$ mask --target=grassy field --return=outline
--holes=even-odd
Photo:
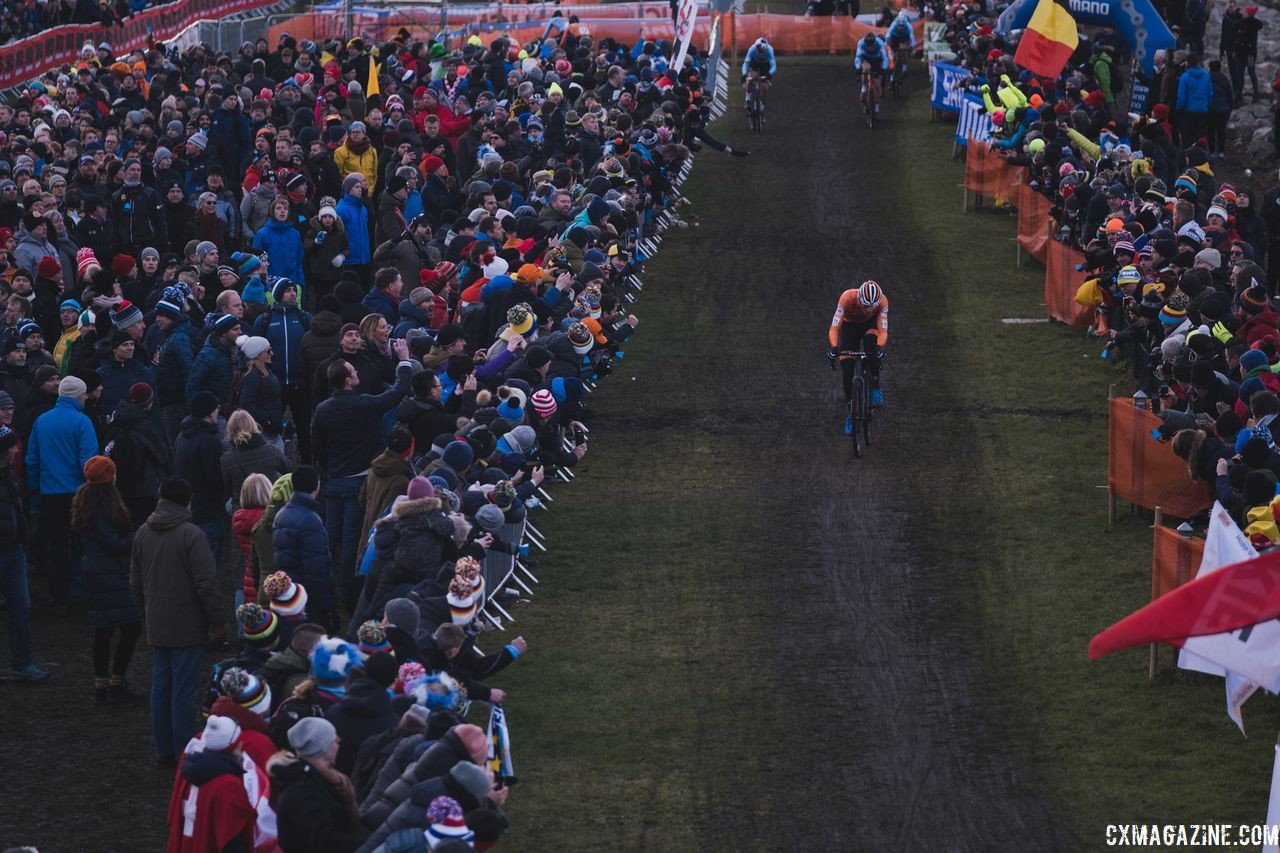
[[[994,744],[1013,756],[1025,789],[1048,799],[1066,828],[1065,850],[1100,848],[1105,824],[1125,822],[1260,821],[1265,815],[1273,736],[1280,719],[1272,700],[1258,695],[1245,707],[1248,741],[1227,721],[1220,681],[1173,675],[1167,649],[1156,684],[1147,683],[1145,649],[1090,664],[1085,649],[1092,634],[1144,603],[1149,592],[1150,529],[1131,519],[1106,527],[1106,387],[1124,378],[1079,331],[1044,325],[1004,325],[1001,318],[1043,316],[1041,268],[1014,269],[1013,217],[995,212],[961,213],[961,164],[949,161],[950,127],[927,122],[927,101],[917,92],[906,106],[909,121],[886,127],[897,152],[872,164],[855,156],[830,167],[854,170],[892,228],[922,261],[929,285],[910,295],[917,342],[928,343],[931,365],[899,402],[904,439],[927,443],[940,423],[963,424],[960,443],[920,449],[934,466],[928,475],[909,468],[915,486],[928,493],[929,477],[964,483],[969,499],[912,507],[917,552],[934,567],[979,659],[988,702],[976,710]],[[596,403],[602,426],[582,478],[562,493],[546,523],[554,545],[539,596],[525,616],[538,647],[513,679],[512,733],[528,776],[556,786],[532,784],[511,801],[520,837],[536,850],[590,838],[605,846],[694,847],[717,827],[726,796],[760,816],[778,809],[761,788],[790,751],[776,740],[806,726],[804,704],[762,704],[759,691],[786,691],[766,670],[742,670],[736,662],[768,649],[756,619],[769,617],[769,605],[743,583],[743,570],[770,571],[750,557],[768,541],[749,450],[731,440],[735,422],[778,391],[753,385],[749,359],[767,330],[749,327],[747,339],[723,331],[771,309],[745,281],[737,303],[712,309],[691,300],[689,288],[716,274],[711,252],[736,249],[733,235],[757,214],[729,162],[707,153],[686,188],[707,225],[669,239],[650,270],[640,338]],[[689,362],[708,357],[745,360],[744,384],[732,393],[680,383]],[[760,251],[752,258],[762,279],[784,281],[795,260],[784,251]],[[813,130],[774,127],[793,146],[807,145]],[[736,115],[720,135],[749,145]],[[778,222],[782,245],[796,223]],[[712,251],[704,237],[730,242]]]

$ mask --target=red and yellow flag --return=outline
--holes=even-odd
[[[1077,47],[1079,39],[1075,21],[1068,7],[1067,0],[1039,0],[1013,58],[1017,64],[1042,77],[1054,78],[1060,73]]]

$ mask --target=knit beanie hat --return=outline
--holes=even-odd
[[[523,408],[519,405],[519,401],[514,397],[509,397],[496,407],[497,417],[516,423],[521,423],[524,419],[524,415]]]
[[[91,248],[86,247],[78,250],[76,254],[77,268],[77,278],[83,281],[91,274],[91,269],[96,267],[101,270],[101,264]]]
[[[104,484],[112,482],[116,475],[116,464],[106,456],[96,455],[87,460],[83,467],[83,474],[87,483],[92,484]]]
[[[412,600],[404,598],[396,598],[389,601],[385,607],[384,612],[389,624],[398,628],[412,636],[416,634],[420,620],[420,612],[417,606]]]
[[[435,489],[426,477],[420,476],[416,476],[409,482],[406,494],[409,500],[416,500],[435,497]]]
[[[584,355],[590,351],[594,340],[588,328],[580,322],[573,322],[568,329],[568,338],[575,352],[580,355]]]
[[[358,648],[363,655],[367,657],[378,652],[390,651],[392,647],[383,630],[375,620],[368,620],[360,625],[356,635]]]
[[[1250,315],[1256,315],[1267,307],[1269,299],[1267,290],[1255,282],[1241,294],[1241,308]]]
[[[454,799],[446,796],[438,796],[431,801],[427,811],[427,818],[430,824],[425,836],[430,849],[434,850],[446,841],[458,841],[469,845],[474,836],[473,832],[466,825],[462,808]]]
[[[352,667],[360,664],[363,659],[357,646],[338,638],[328,637],[319,642],[314,648],[311,654],[311,669],[312,679],[320,689],[337,696],[345,696],[345,683],[349,672]]]
[[[301,758],[315,758],[325,755],[337,738],[336,730],[332,723],[322,717],[304,717],[290,727],[287,735],[290,748]]]
[[[270,608],[281,617],[288,618],[301,617],[305,610],[307,602],[307,594],[305,588],[291,579],[285,571],[278,571],[263,580],[263,591],[270,600]]]
[[[1266,353],[1256,349],[1250,349],[1240,355],[1239,361],[1242,372],[1246,374],[1254,370],[1267,366],[1269,362]]]
[[[223,752],[233,747],[240,739],[241,730],[239,725],[233,720],[227,717],[213,715],[208,718],[201,739],[206,750],[217,752]]]
[[[513,306],[507,311],[506,318],[511,330],[517,334],[526,335],[534,326],[534,313],[527,303],[522,302]]]
[[[236,611],[238,620],[243,629],[247,643],[254,648],[263,649],[270,648],[275,641],[278,632],[279,622],[277,615],[272,609],[263,607],[255,602],[251,602],[240,606]]]
[[[234,315],[229,313],[221,314],[215,312],[206,317],[206,325],[210,330],[211,334],[215,336],[219,336],[240,325],[240,320]]]
[[[115,273],[119,278],[127,278],[136,267],[136,262],[132,256],[120,253],[114,256],[111,262],[111,271]]]
[[[60,381],[58,389],[58,397],[79,397],[87,394],[87,386],[85,382],[77,377],[73,376],[67,376]]]
[[[535,411],[542,420],[548,420],[554,416],[558,407],[553,395],[550,390],[545,388],[537,391],[530,397],[530,401]]]
[[[493,532],[499,529],[505,522],[505,517],[502,511],[496,506],[492,504],[485,504],[476,510],[475,517],[476,523],[478,527],[486,532]]]
[[[282,302],[286,290],[291,289],[297,290],[297,284],[290,279],[282,277],[275,281],[271,288],[272,299],[277,303]]]
[[[236,345],[246,360],[252,361],[260,356],[270,348],[270,343],[267,339],[262,337],[241,335],[236,340]]]
[[[458,472],[464,471],[473,463],[474,453],[470,445],[466,441],[457,440],[449,443],[446,447],[442,458],[446,465]]]
[[[238,704],[246,709],[265,717],[269,714],[272,702],[272,697],[269,685],[255,674],[239,667],[231,667],[223,672],[220,682],[223,694],[231,698]]]
[[[504,513],[510,510],[513,505],[516,495],[514,487],[509,480],[502,480],[494,486],[493,490],[489,492],[488,499],[491,503],[501,509]]]
[[[409,299],[411,305],[418,306],[434,301],[435,294],[428,287],[417,287],[410,292]]]
[[[142,312],[127,299],[119,303],[111,313],[111,320],[116,329],[123,330],[143,320]]]

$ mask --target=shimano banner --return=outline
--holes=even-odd
[[[1173,49],[1175,40],[1169,28],[1149,0],[1066,0],[1073,17],[1078,23],[1112,27],[1126,39],[1133,48],[1135,58],[1146,75],[1153,72],[1154,54],[1157,49]],[[1025,29],[1036,7],[1037,0],[1016,0],[998,17],[997,29],[1004,33]]]
[[[932,62],[929,67],[933,83],[931,102],[933,109],[954,113],[961,112],[964,96],[963,84],[971,75],[971,70],[941,62]]]

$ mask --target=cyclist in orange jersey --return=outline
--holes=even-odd
[[[835,360],[841,351],[861,351],[870,356],[867,363],[872,389],[872,406],[883,406],[884,397],[879,385],[879,366],[888,337],[889,322],[888,318],[889,302],[881,287],[874,281],[868,280],[858,287],[849,289],[841,294],[828,333],[829,357]],[[846,402],[851,398],[854,367],[853,359],[844,355],[841,359],[842,385]],[[846,422],[846,434],[852,434],[853,425],[850,417]]]

